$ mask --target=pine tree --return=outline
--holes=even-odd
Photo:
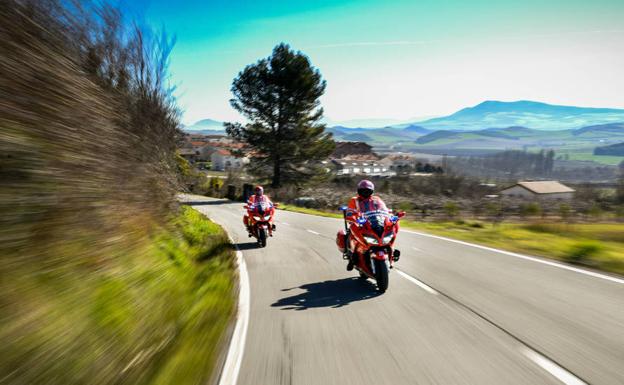
[[[301,53],[291,50],[287,44],[281,43],[275,47],[271,56],[248,66],[234,79],[231,90],[234,96],[230,101],[232,107],[246,117],[249,122],[245,125],[238,123],[226,123],[226,132],[233,138],[248,145],[252,150],[252,160],[248,169],[254,174],[271,179],[273,188],[289,183],[298,184],[308,180],[321,172],[320,161],[326,159],[331,153],[335,146],[331,133],[325,133],[325,125],[319,122],[323,113],[319,99],[325,90],[326,84],[318,70],[311,66],[308,57]]]

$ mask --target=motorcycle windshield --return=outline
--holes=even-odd
[[[264,212],[270,209],[271,207],[271,205],[267,202],[261,202],[256,204],[255,204],[253,208],[256,211],[261,215],[264,215]]]
[[[366,218],[370,225],[372,229],[377,235],[381,237],[385,229],[386,218],[389,218],[389,213],[382,211],[372,211],[370,212],[364,213],[364,217]]]

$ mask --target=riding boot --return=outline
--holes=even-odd
[[[355,261],[355,254],[348,250],[347,250],[345,254],[349,257],[349,261],[347,267],[346,266],[347,271],[351,271],[354,269]]]

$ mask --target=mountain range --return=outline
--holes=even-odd
[[[211,119],[202,119],[189,126],[184,126],[183,129],[188,132],[193,132],[197,133],[199,131],[224,131],[223,122]]]
[[[554,105],[532,101],[516,101],[512,102],[492,101],[485,101],[475,106],[462,109],[450,115],[441,117],[412,122],[402,122],[390,119],[362,119],[345,121],[339,124],[327,118],[324,121],[333,132],[338,133],[352,134],[370,130],[386,130],[391,129],[408,130],[419,130],[422,134],[438,130],[453,131],[474,131],[489,128],[502,128],[518,126],[541,130],[553,130],[576,129],[584,127],[611,123],[624,122],[624,109],[582,107]],[[188,131],[209,130],[223,130],[223,122],[210,119],[204,119],[184,128]],[[374,123],[384,123],[377,126]]]
[[[404,123],[379,127],[352,127],[348,125],[335,125],[327,128],[337,141],[361,141],[373,145],[378,151],[404,151],[433,154],[481,154],[509,149],[536,150],[553,147],[559,154],[566,154],[576,160],[597,160],[611,164],[617,164],[619,159],[594,156],[594,148],[624,142],[624,109],[563,106],[530,101],[503,102],[499,101],[486,101],[475,106],[462,109],[450,115],[409,123]],[[204,119],[184,129],[191,132],[212,133],[223,132],[222,122],[209,119]]]
[[[624,109],[579,107],[554,105],[531,101],[502,102],[498,101],[486,101],[473,107],[465,108],[450,115],[413,123],[428,129],[434,130],[470,131],[493,127],[502,127],[521,126],[541,130],[553,130],[574,129],[592,125],[605,124],[624,121]]]

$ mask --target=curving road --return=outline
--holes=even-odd
[[[377,295],[373,283],[359,281],[355,272],[347,272],[333,239],[341,224],[340,220],[282,211],[276,214],[278,230],[265,249],[259,249],[247,235],[242,223],[243,204],[186,195],[189,204],[223,225],[243,254],[249,274],[251,296],[249,325],[237,385],[320,384],[624,384],[624,280],[558,264],[402,230],[397,241],[403,255],[390,277],[390,287],[384,295]]]

